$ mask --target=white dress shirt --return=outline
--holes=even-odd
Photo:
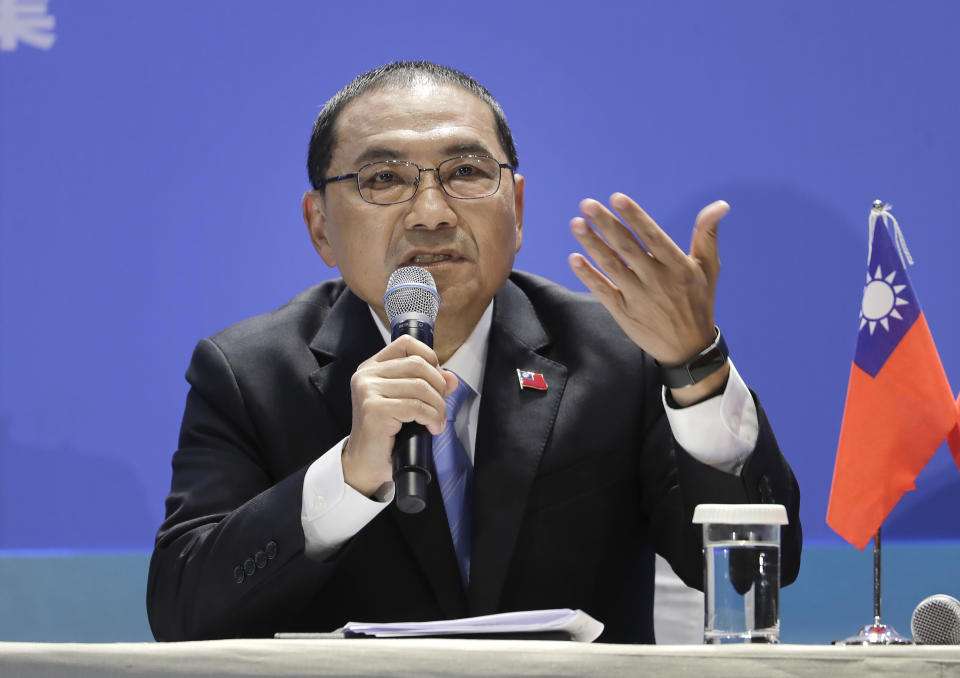
[[[731,361],[728,383],[722,394],[685,408],[672,408],[667,401],[665,387],[662,396],[669,424],[676,440],[690,455],[702,462],[729,473],[737,474],[756,444],[759,426],[756,408],[748,389]],[[327,557],[358,532],[393,500],[394,483],[385,483],[369,499],[344,482],[341,458],[345,438],[309,466],[304,479],[301,520],[305,536],[307,555],[318,560]],[[493,310],[492,301],[468,338],[442,367],[455,373],[473,389],[474,394],[468,404],[461,408],[455,421],[455,430],[473,463],[480,403]],[[386,345],[390,342],[390,333],[371,308],[371,313]]]

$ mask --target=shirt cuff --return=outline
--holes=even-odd
[[[312,463],[305,474],[302,497],[301,522],[305,538],[305,551],[307,556],[316,560],[323,560],[329,557],[383,510],[392,501],[394,494],[394,482],[384,483],[370,499],[345,483],[342,469],[341,456],[346,437]]]
[[[738,474],[756,445],[759,428],[758,416],[755,403],[746,385],[731,361],[729,377],[724,392],[706,400],[684,408],[671,408],[667,402],[665,386],[662,392],[664,406],[673,435],[679,445],[698,461],[729,473]]]

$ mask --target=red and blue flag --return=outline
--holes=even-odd
[[[826,521],[841,537],[862,550],[906,491],[914,489],[914,481],[957,422],[957,406],[915,291],[906,272],[904,256],[908,256],[899,227],[885,206],[872,209],[870,220],[870,242],[866,280],[862,299],[856,351],[851,369]],[[898,245],[894,244],[886,224],[892,220]]]
[[[543,374],[525,370],[517,369],[517,373],[521,390],[525,388],[532,388],[538,390],[547,390],[547,385],[543,375]]]

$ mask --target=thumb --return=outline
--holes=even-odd
[[[720,266],[718,244],[718,226],[720,221],[730,210],[729,204],[722,200],[718,200],[704,207],[697,216],[691,240],[690,251],[690,257],[699,263],[711,279],[715,280],[719,273]]]
[[[459,379],[454,373],[448,370],[443,370],[442,373],[446,383],[446,390],[443,395],[446,398],[455,391],[459,384]]]

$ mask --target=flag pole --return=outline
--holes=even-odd
[[[873,560],[874,566],[874,626],[881,626],[881,536],[882,526],[877,529],[874,541],[874,556]]]
[[[874,597],[873,608],[874,616],[873,623],[865,626],[855,635],[833,643],[845,645],[874,645],[913,644],[911,640],[901,635],[892,627],[881,622],[881,601],[882,543],[881,539],[882,531],[882,526],[877,529],[874,540],[873,575],[873,589]]]

